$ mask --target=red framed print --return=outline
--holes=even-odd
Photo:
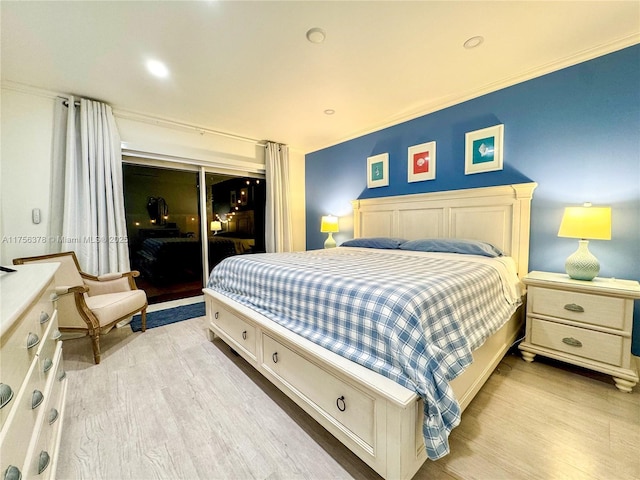
[[[435,179],[436,169],[436,141],[430,142],[408,147],[408,183]]]

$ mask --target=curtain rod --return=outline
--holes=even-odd
[[[253,142],[257,147],[267,148],[267,142],[272,142],[269,140],[257,140],[233,134],[202,128],[158,118],[153,118],[154,121],[150,122],[145,118],[148,123],[158,124],[159,122],[184,128],[191,130],[195,130],[202,134],[207,133],[223,136],[230,138]],[[131,118],[134,117],[147,117],[139,114],[127,115],[127,111],[114,111],[114,116],[136,120],[140,120],[140,118]],[[68,99],[64,99],[62,103],[66,107],[70,106]],[[74,101],[74,106],[79,107],[82,103],[78,100]],[[279,142],[272,141],[280,145],[286,145]]]

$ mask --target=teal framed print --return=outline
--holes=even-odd
[[[504,126],[505,125],[501,124],[471,132],[465,133],[465,175],[499,170],[503,170],[503,148]]]
[[[367,188],[375,188],[389,185],[389,167],[388,165],[389,157],[388,153],[383,153],[367,158]]]

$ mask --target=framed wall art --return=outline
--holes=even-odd
[[[367,188],[375,188],[389,185],[389,167],[388,165],[389,157],[388,153],[384,153],[373,156],[367,158]]]
[[[408,147],[408,183],[435,179],[436,169],[436,141],[430,142]]]
[[[499,170],[503,170],[503,147],[504,125],[502,124],[470,132],[465,134],[465,175]]]

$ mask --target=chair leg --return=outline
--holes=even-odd
[[[146,308],[144,308],[141,312],[141,331],[144,332],[146,331]]]
[[[92,344],[95,364],[100,364],[101,356],[99,340],[99,333],[94,333],[96,334],[91,335]]]

